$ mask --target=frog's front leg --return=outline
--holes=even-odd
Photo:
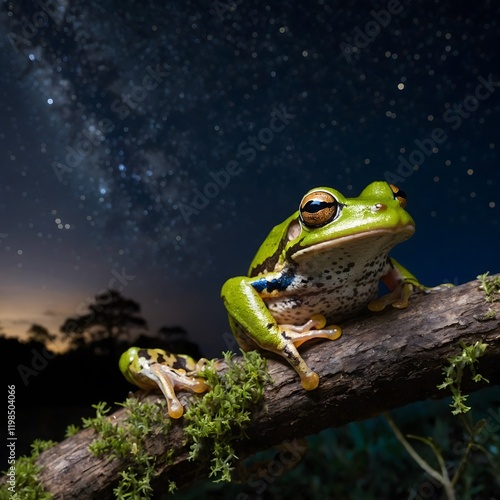
[[[322,315],[314,316],[304,325],[280,325],[275,320],[258,291],[271,294],[280,286],[272,275],[265,278],[234,277],[230,279],[224,284],[221,294],[229,314],[229,319],[232,330],[240,345],[245,350],[250,350],[258,347],[275,353],[285,358],[300,376],[302,385],[307,390],[313,390],[318,386],[319,378],[317,374],[309,368],[298,352],[297,347],[309,340],[316,338],[336,339],[342,334],[338,327],[323,328],[326,322]]]

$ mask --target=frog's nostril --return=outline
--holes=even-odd
[[[379,203],[375,204],[372,210],[375,212],[383,211],[387,209],[387,205],[382,203]]]

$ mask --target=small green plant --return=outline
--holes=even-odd
[[[84,428],[93,428],[99,433],[99,437],[90,443],[89,450],[98,457],[108,453],[110,458],[114,457],[124,460],[128,460],[132,457],[132,464],[126,469],[120,473],[121,478],[118,485],[114,490],[115,496],[120,499],[134,498],[149,499],[153,493],[150,483],[155,474],[155,458],[146,452],[144,444],[144,438],[153,434],[167,434],[170,428],[170,419],[164,416],[165,400],[158,404],[145,401],[141,402],[134,398],[129,398],[122,405],[129,411],[126,419],[119,425],[110,421],[107,417],[110,409],[104,402],[93,406],[96,410],[96,417],[82,419]],[[169,457],[162,457],[168,460]]]
[[[175,481],[170,481],[169,479],[168,484],[168,492],[169,494],[173,494],[175,493],[177,489],[177,485],[176,485]]]
[[[490,276],[488,271],[485,273],[477,276],[477,278],[480,282],[479,288],[485,292],[487,302],[495,302],[500,300],[500,276]]]
[[[80,430],[80,427],[76,425],[72,424],[70,424],[66,429],[65,434],[65,438],[67,438],[77,434]]]
[[[36,439],[31,445],[32,451],[30,456],[21,456],[16,461],[14,467],[14,485],[8,480],[7,484],[0,485],[0,500],[49,500],[53,498],[51,494],[45,491],[42,486],[38,481],[37,477],[42,467],[35,465],[36,460],[42,452],[56,445],[56,441],[47,441]],[[6,475],[10,478],[9,470],[1,473]]]
[[[452,393],[452,402],[450,405],[453,409],[452,413],[456,415],[460,413],[467,413],[471,408],[465,405],[468,395],[462,394],[461,387],[461,382],[465,368],[468,367],[472,374],[472,381],[477,382],[484,381],[488,383],[490,382],[477,372],[474,365],[478,362],[478,358],[482,356],[488,344],[477,342],[473,345],[467,347],[463,341],[461,341],[462,352],[448,359],[449,365],[444,368],[445,379],[443,383],[437,386],[440,389],[445,389],[449,387]]]
[[[244,430],[250,419],[251,409],[262,400],[263,396],[265,383],[269,378],[266,368],[266,361],[257,351],[243,352],[243,360],[237,360],[231,352],[224,353],[224,359],[227,365],[227,370],[220,376],[216,369],[216,362],[212,362],[204,371],[212,390],[204,395],[201,399],[194,401],[184,416],[188,423],[184,430],[191,442],[190,455],[191,460],[197,458],[203,450],[211,450],[212,457],[210,477],[215,477],[214,482],[231,481],[231,472],[237,459],[235,455],[233,445],[235,441],[244,436]]]

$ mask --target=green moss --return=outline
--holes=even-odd
[[[212,361],[204,373],[213,389],[201,398],[195,398],[185,415],[187,422],[186,433],[192,444],[189,458],[193,459],[200,454],[202,448],[211,450],[212,458],[211,476],[215,476],[219,480],[229,481],[235,458],[233,446],[234,441],[244,436],[244,430],[250,419],[250,411],[263,397],[264,385],[268,377],[264,359],[256,352],[243,353],[243,360],[236,361],[231,353],[225,353],[224,358],[228,367],[221,376],[217,371],[217,361]],[[96,417],[82,419],[83,427],[98,431],[98,437],[91,442],[88,449],[99,458],[106,455],[111,459],[117,458],[126,462],[126,468],[121,472],[118,486],[113,490],[117,499],[150,499],[154,493],[150,483],[155,476],[155,464],[160,460],[164,463],[171,462],[172,450],[159,457],[154,457],[145,450],[145,439],[155,435],[166,435],[169,431],[172,422],[166,415],[166,402],[155,403],[129,398],[121,405],[127,409],[127,417],[119,425],[107,417],[111,409],[105,402],[94,405]],[[9,489],[9,484],[0,486],[0,500],[49,500],[53,496],[43,490],[36,478],[41,469],[34,463],[42,451],[55,445],[55,442],[36,440],[32,445],[32,454],[28,457],[20,457],[15,464],[16,474],[14,492]],[[79,432],[79,427],[71,424],[66,431],[66,438]],[[171,494],[178,489],[174,481],[168,481],[168,489]]]
[[[476,277],[480,282],[480,289],[484,290],[486,297],[486,302],[495,302],[500,300],[500,276],[490,276],[488,271],[485,273]]]
[[[205,450],[210,450],[211,457],[211,468],[210,477],[216,477],[215,482],[222,481],[230,481],[234,463],[237,458],[234,453],[233,443],[244,436],[244,430],[250,419],[251,409],[262,400],[263,396],[265,383],[269,378],[266,368],[266,361],[257,351],[243,352],[243,359],[237,361],[231,352],[224,353],[224,358],[227,365],[227,370],[219,376],[216,367],[216,362],[213,362],[203,371],[213,389],[198,400],[194,400],[184,416],[188,423],[184,430],[191,444],[190,455],[191,460],[196,458]]]
[[[154,492],[150,484],[151,480],[154,476],[154,467],[149,466],[137,473],[137,467],[132,467],[120,472],[120,479],[119,484],[113,491],[117,499],[150,499]]]
[[[123,405],[128,411],[126,419],[119,425],[111,421],[107,416],[110,410],[104,402],[93,406],[96,410],[96,418],[82,419],[84,428],[93,428],[99,433],[99,437],[92,441],[88,449],[97,456],[108,455],[110,459],[114,457],[130,462],[130,456],[132,463],[120,473],[120,480],[118,486],[113,490],[117,499],[150,499],[154,491],[150,485],[152,479],[155,475],[155,458],[147,453],[145,449],[145,438],[154,435],[167,434],[170,428],[170,419],[165,416],[166,401],[162,401],[158,404],[145,401],[141,402],[134,398],[128,398]],[[171,457],[167,455],[161,459],[167,462]]]
[[[37,477],[41,470],[41,467],[36,465],[35,463],[41,452],[58,444],[53,441],[46,441],[37,439],[31,445],[32,451],[30,456],[25,456],[19,457],[13,465],[15,472],[13,476],[9,476],[9,470],[2,473],[8,475],[8,479],[12,477],[15,478],[14,485],[10,483],[0,485],[0,500],[49,500],[53,498],[51,494],[45,491],[39,482]]]
[[[448,359],[449,365],[442,370],[445,375],[445,379],[443,383],[437,386],[440,389],[450,388],[452,395],[452,402],[450,406],[455,409],[451,412],[455,415],[462,413],[467,413],[471,408],[465,405],[468,396],[461,393],[461,382],[465,368],[468,367],[472,374],[472,379],[474,382],[485,381],[488,383],[490,382],[477,372],[474,365],[478,362],[478,358],[482,356],[487,346],[488,345],[477,341],[474,345],[468,346],[462,341],[459,343],[463,350],[458,354]]]

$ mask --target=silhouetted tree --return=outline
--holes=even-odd
[[[124,298],[117,290],[108,290],[95,296],[95,303],[88,305],[89,313],[80,316],[67,319],[60,329],[65,338],[69,339],[73,347],[78,348],[91,344],[96,352],[107,353],[113,351],[119,339],[125,337],[130,339],[132,329],[147,328],[147,323],[140,315],[140,306],[136,301]]]
[[[45,344],[56,339],[56,335],[50,333],[46,328],[42,326],[37,324],[33,324],[28,331],[29,336],[29,340]]]

